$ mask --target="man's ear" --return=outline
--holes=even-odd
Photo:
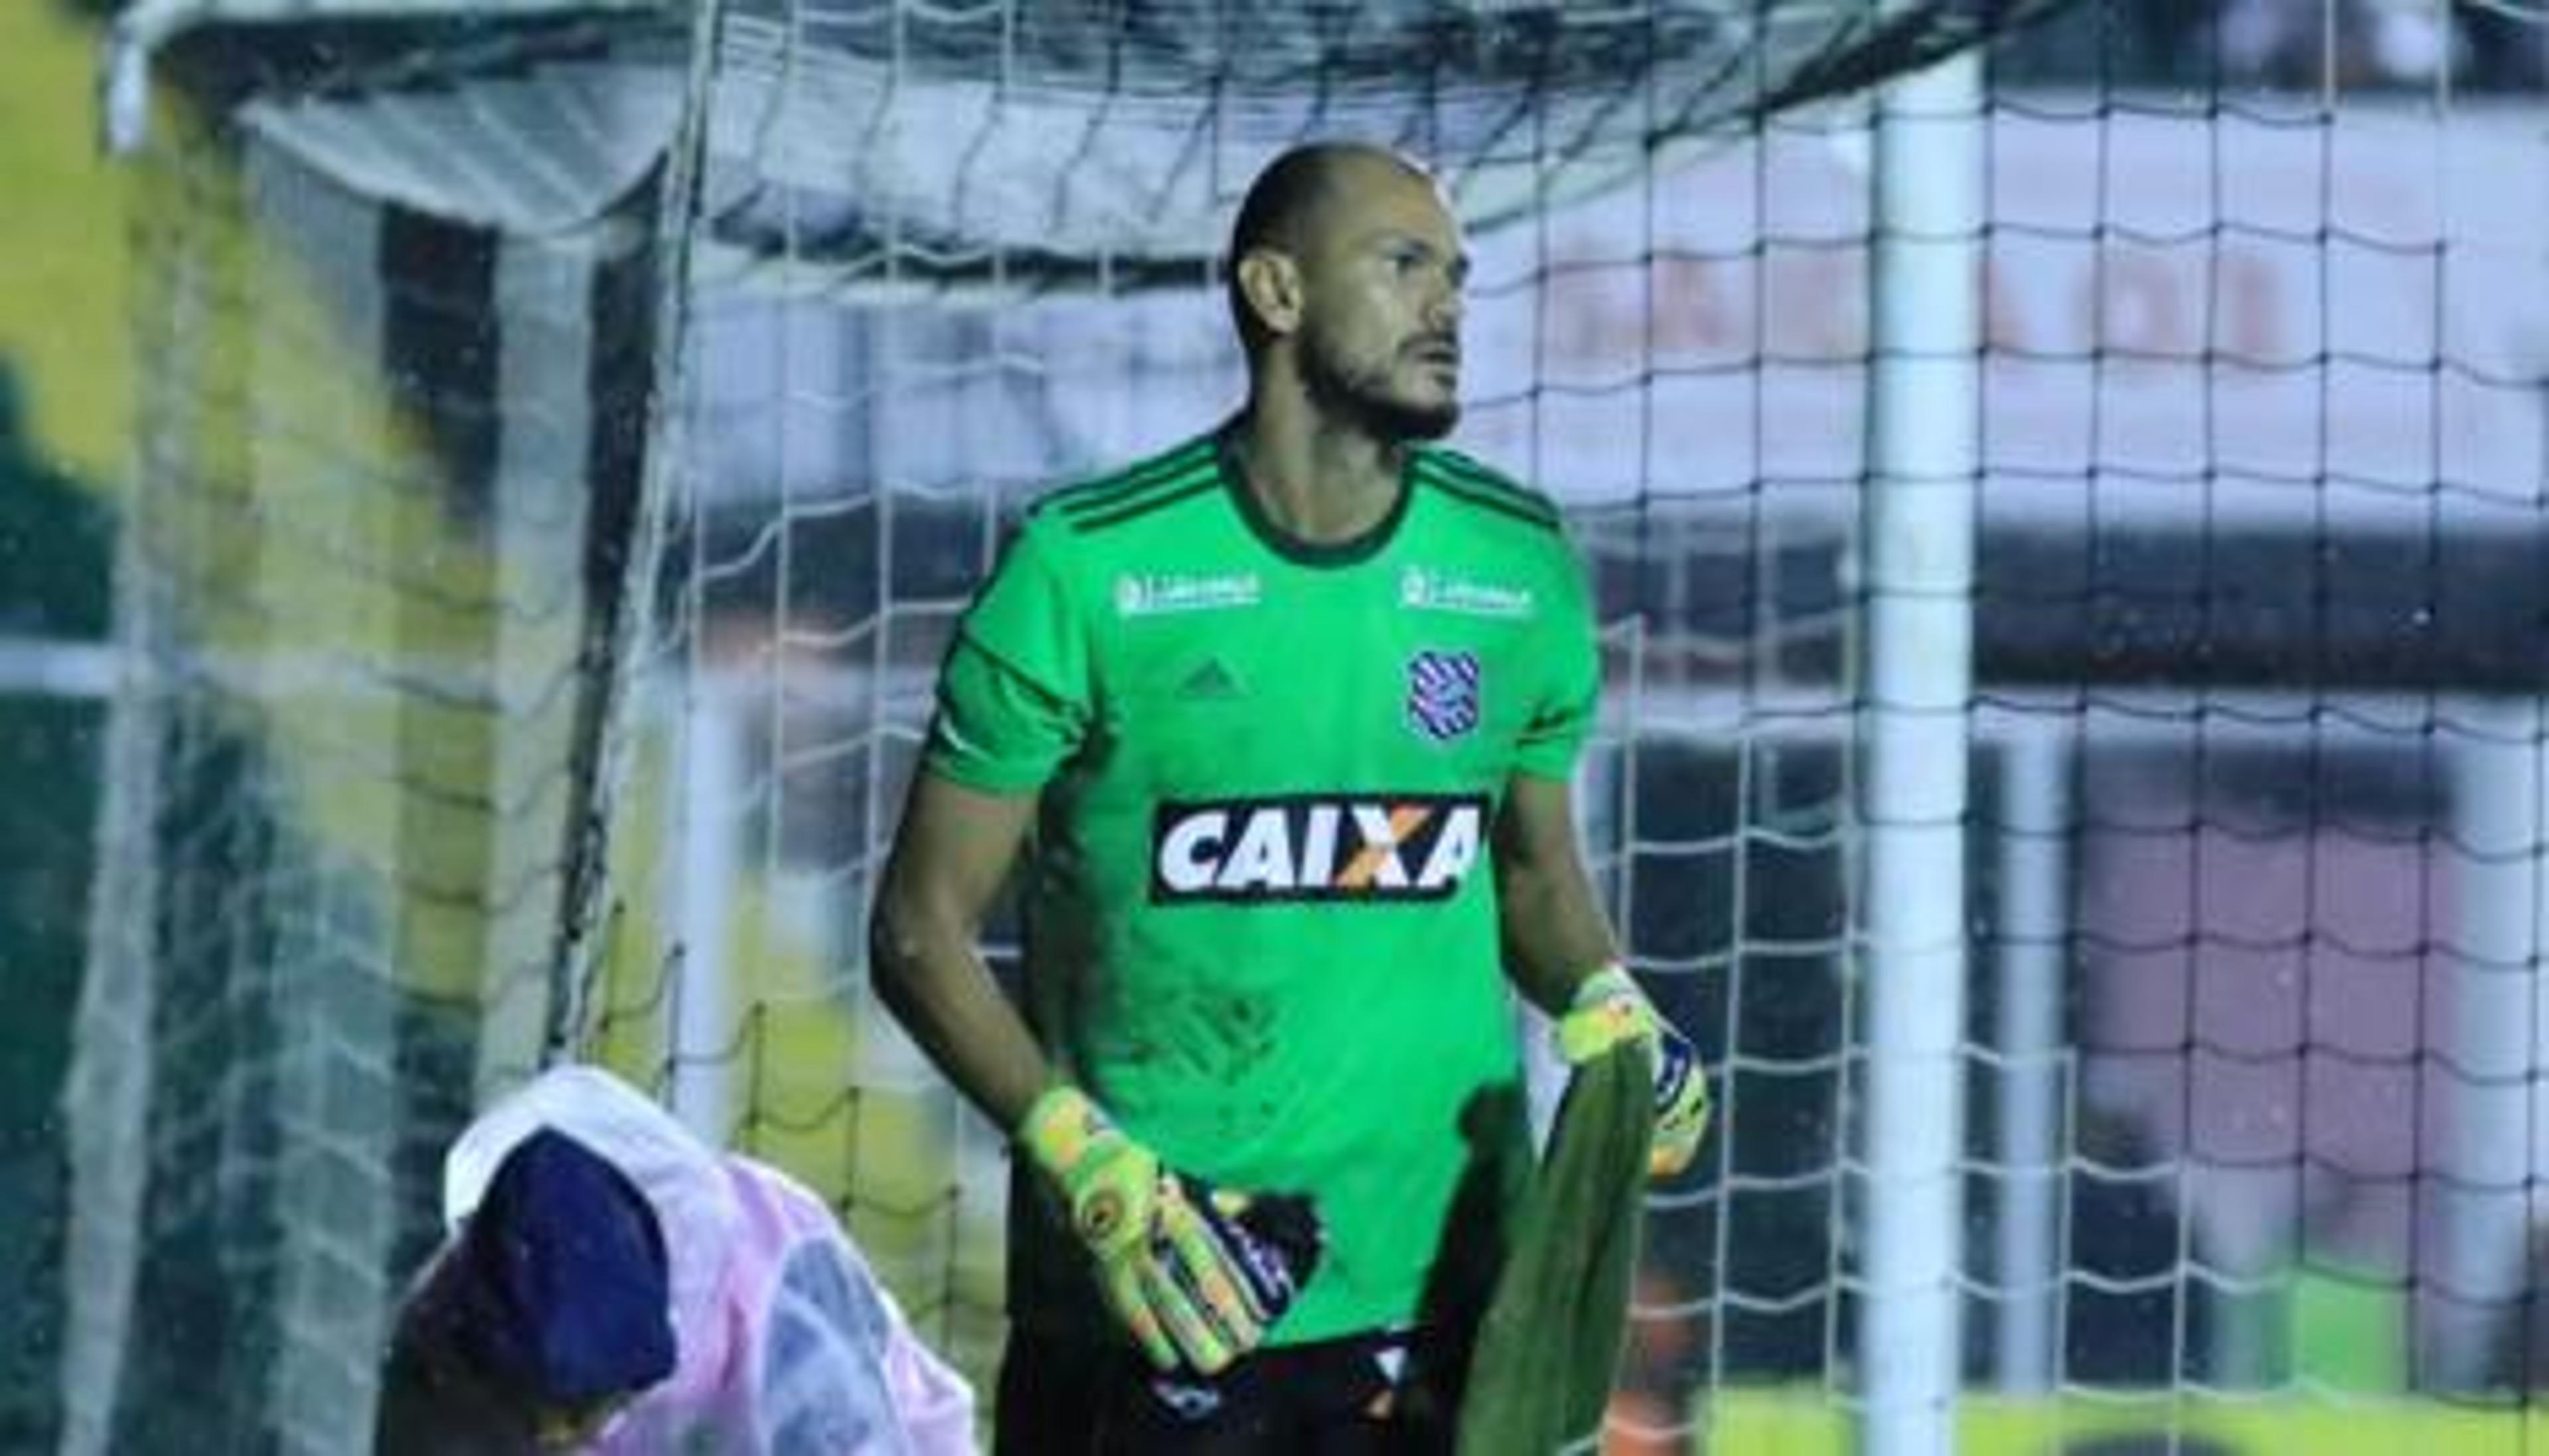
[[[1271,248],[1252,249],[1238,261],[1236,274],[1242,295],[1266,332],[1278,336],[1287,335],[1298,328],[1302,310],[1300,275],[1292,258]]]

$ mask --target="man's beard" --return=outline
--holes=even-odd
[[[1449,434],[1460,420],[1461,409],[1456,396],[1439,404],[1418,404],[1396,396],[1390,388],[1390,366],[1363,366],[1339,359],[1319,333],[1304,336],[1300,362],[1304,386],[1313,401],[1332,416],[1351,422],[1374,438],[1387,442],[1438,440]]]

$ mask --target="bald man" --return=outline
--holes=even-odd
[[[1511,988],[1562,1019],[1570,1058],[1644,1042],[1679,1119],[1655,1165],[1686,1161],[1706,1084],[1624,971],[1576,849],[1568,785],[1601,683],[1587,583],[1550,500],[1437,442],[1458,423],[1465,251],[1460,227],[1426,169],[1385,149],[1326,142],[1282,154],[1250,187],[1231,233],[1227,290],[1250,380],[1245,405],[1209,434],[1038,501],[963,620],[871,927],[877,989],[955,1084],[1015,1139],[1010,1316],[994,1427],[1003,1452],[1348,1452],[1438,1448],[1529,1150]],[[1023,1017],[1000,992],[976,950],[987,906],[1021,857],[1028,945]]]

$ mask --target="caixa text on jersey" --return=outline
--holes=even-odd
[[[1478,859],[1488,802],[1483,795],[1375,793],[1162,802],[1154,813],[1151,899],[1156,905],[1188,901],[1439,900],[1455,894]]]

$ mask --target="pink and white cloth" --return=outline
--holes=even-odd
[[[631,1403],[586,1450],[605,1456],[970,1456],[976,1449],[973,1393],[963,1379],[921,1343],[825,1204],[777,1168],[707,1144],[636,1089],[597,1067],[554,1067],[492,1106],[455,1141],[444,1162],[443,1214],[453,1231],[471,1214],[506,1152],[542,1126],[585,1143],[624,1171],[654,1207],[667,1244],[678,1361],[672,1376]]]

